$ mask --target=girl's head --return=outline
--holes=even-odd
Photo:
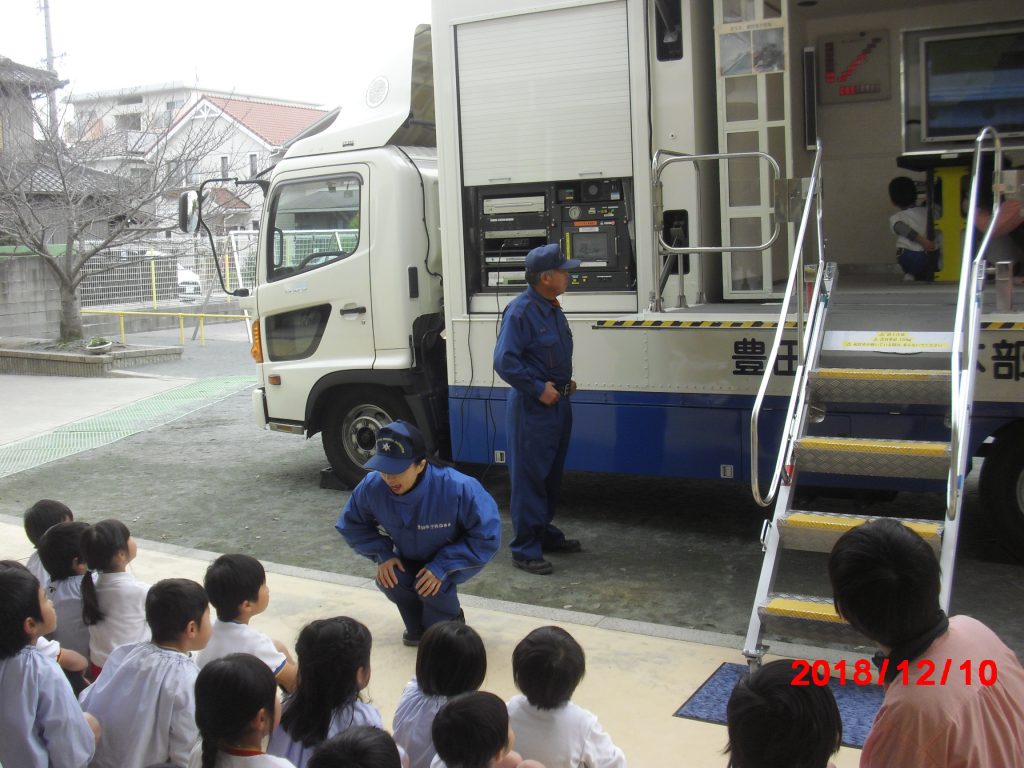
[[[278,722],[279,716],[276,682],[273,674],[266,664],[250,654],[236,653],[214,660],[201,669],[195,682],[195,718],[202,740],[202,768],[214,768],[218,749],[229,745],[245,746],[249,743],[259,744],[260,740],[271,732]]]
[[[319,745],[310,758],[306,768],[401,768],[401,759],[393,737],[385,731],[372,726],[356,726],[346,730],[341,734]]]
[[[4,597],[0,602],[0,659],[10,658],[27,645],[34,643],[37,638],[56,629],[56,616],[52,605],[41,588],[35,576],[19,562],[6,560],[0,562],[0,592]]]
[[[302,629],[295,645],[298,667],[298,681],[296,689],[286,702],[282,719],[282,726],[292,739],[308,747],[316,745],[326,738],[330,721],[335,711],[354,702],[360,692],[369,683],[370,671],[371,634],[363,624],[351,618],[340,616],[311,622]]]
[[[545,626],[532,631],[514,649],[512,660],[514,682],[527,698],[530,704],[541,709],[554,709],[569,701],[585,673],[585,655],[583,649],[569,633],[557,626]]]
[[[476,691],[453,697],[436,715],[432,724],[432,740],[439,756],[447,765],[462,768],[485,768],[498,760],[513,747],[514,737],[509,724],[508,712],[504,701],[493,693]]]
[[[82,554],[90,569],[111,572],[123,572],[136,555],[136,546],[126,525],[118,520],[110,519],[98,522],[83,532],[80,544]],[[88,571],[82,580],[83,620],[86,625],[97,624],[105,618],[99,607],[92,576]]]
[[[482,640],[476,631],[461,622],[448,621],[432,625],[424,633],[418,647],[416,666],[417,683],[421,691],[428,695],[449,697],[479,689],[485,677],[487,668],[486,653]]]
[[[87,570],[84,556],[81,550],[81,542],[83,534],[90,526],[83,522],[61,522],[51,527],[40,539],[37,546],[40,559],[53,581],[57,581],[83,574]]]

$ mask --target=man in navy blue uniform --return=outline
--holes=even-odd
[[[372,471],[355,487],[335,526],[353,550],[377,563],[376,585],[397,606],[406,628],[402,638],[405,645],[416,646],[424,630],[435,623],[451,620],[464,621],[456,587],[480,571],[500,547],[500,520],[497,504],[477,480],[427,459],[423,436],[415,426],[403,421],[395,421],[379,429],[375,455],[364,465]]]
[[[494,354],[494,369],[511,387],[508,395],[506,420],[511,491],[511,514],[515,535],[511,547],[514,565],[529,573],[545,575],[553,572],[552,564],[543,557],[543,552],[580,552],[579,540],[567,539],[553,523],[572,426],[572,415],[569,397],[577,390],[572,375],[573,340],[568,323],[557,299],[569,286],[569,270],[579,267],[579,260],[565,260],[557,243],[532,249],[525,258],[527,288],[510,302],[504,312]]]

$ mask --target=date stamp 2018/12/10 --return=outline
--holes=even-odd
[[[844,660],[831,663],[823,658],[812,661],[799,659],[792,662],[794,674],[791,684],[795,686],[827,686],[832,677],[836,677],[839,685],[854,685],[863,686],[884,683],[891,670],[896,672],[891,682],[917,686],[945,686],[951,682],[972,685],[993,686],[997,680],[997,666],[994,660],[988,659],[977,661],[968,658],[956,666],[951,658],[941,663],[928,659],[921,659],[915,662],[901,661],[890,667],[889,659],[884,659],[877,669],[868,659],[860,659],[851,666]]]

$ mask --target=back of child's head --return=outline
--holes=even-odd
[[[490,692],[475,691],[457,696],[448,701],[435,716],[432,726],[432,739],[437,753],[448,768],[486,768],[499,753],[508,747],[509,719],[506,705],[501,698]]]
[[[81,540],[84,533],[90,526],[84,522],[61,522],[48,529],[39,540],[37,547],[40,560],[53,581],[65,579],[77,575],[75,566],[86,563],[81,546]]]
[[[23,517],[25,533],[35,547],[44,533],[51,527],[59,523],[73,520],[73,514],[69,507],[61,502],[48,499],[43,499],[38,501],[26,510]]]
[[[246,735],[253,720],[264,709],[273,719],[277,689],[274,675],[264,662],[249,654],[234,653],[210,662],[201,669],[195,682],[195,719],[202,741],[202,768],[214,768],[219,745],[237,743]]]
[[[447,621],[434,624],[425,631],[419,643],[416,662],[416,674],[418,687],[425,695],[449,697],[479,689],[486,675],[487,663],[484,645],[478,633],[469,626],[460,622]]]
[[[373,726],[354,726],[335,737],[321,743],[315,750],[307,763],[305,768],[401,768],[401,759],[394,739],[385,731]]]
[[[209,605],[205,590],[195,581],[179,578],[163,579],[150,587],[146,597],[145,608],[146,619],[151,631],[153,643],[168,643],[176,641],[186,630],[189,623],[194,621],[198,628],[202,623],[202,619]]]
[[[0,564],[0,595],[4,595],[0,602],[0,659],[5,659],[15,655],[29,643],[30,639],[25,631],[25,620],[29,618],[39,621],[43,621],[39,596],[40,585],[35,576],[23,564],[9,560],[2,560]]]
[[[91,525],[82,535],[80,543],[82,553],[90,570],[104,571],[109,570],[114,559],[121,551],[128,551],[130,532],[125,524],[115,519],[107,519]],[[83,620],[86,625],[93,625],[103,621],[105,617],[99,606],[92,574],[87,571],[82,582]]]
[[[247,600],[258,601],[260,589],[266,581],[265,569],[257,559],[245,554],[226,554],[219,557],[208,567],[204,580],[204,584],[211,603],[215,609],[219,620],[224,621],[231,621],[237,618],[241,604]]]
[[[893,204],[901,208],[906,208],[914,206],[917,201],[917,189],[913,180],[905,176],[894,177],[890,182],[888,188],[890,198]]]
[[[557,626],[545,626],[532,631],[515,647],[512,658],[514,683],[527,698],[530,704],[540,709],[554,709],[569,701],[585,673],[585,655],[583,649],[569,633]]]
[[[297,741],[308,747],[315,746],[326,738],[330,721],[335,711],[356,701],[361,687],[357,679],[360,668],[369,671],[372,640],[370,632],[363,624],[352,618],[340,616],[311,622],[301,630],[295,645],[298,668],[298,685],[283,709],[281,724],[293,741]]]
[[[772,661],[738,682],[727,705],[727,716],[729,768],[826,768],[830,758],[839,748],[842,735],[842,724],[835,699],[829,686],[793,686],[793,659]]]

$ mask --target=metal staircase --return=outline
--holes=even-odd
[[[765,555],[743,649],[749,664],[758,665],[767,648],[764,636],[781,636],[815,644],[830,642],[854,643],[859,637],[835,611],[826,575],[822,568],[822,596],[778,594],[774,589],[783,550],[829,553],[836,540],[846,531],[872,518],[866,516],[795,509],[793,500],[802,475],[812,474],[858,478],[857,485],[870,485],[872,478],[947,481],[946,510],[943,521],[902,520],[935,547],[942,569],[941,606],[948,611],[960,519],[961,494],[968,458],[966,449],[974,387],[985,254],[992,233],[987,231],[974,260],[974,218],[982,146],[987,137],[994,143],[996,169],[1001,168],[1001,142],[992,129],[982,130],[975,142],[971,196],[958,298],[947,370],[826,367],[819,365],[824,329],[837,273],[832,265],[825,266],[821,214],[820,146],[814,163],[777,332],[751,418],[751,475],[753,496],[763,507],[775,503],[773,519],[765,521],[761,537]],[[769,492],[762,496],[758,473],[758,423],[781,340],[781,331],[795,296],[798,313],[803,316],[801,276],[810,272],[802,256],[812,211],[816,222],[817,260],[813,290],[799,337],[799,361]],[[840,403],[890,404],[894,413],[915,406],[949,406],[949,440],[931,441],[855,438],[810,434],[831,406]]]

